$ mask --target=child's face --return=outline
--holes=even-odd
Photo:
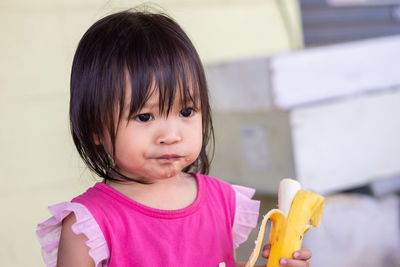
[[[131,90],[128,88],[125,98],[125,105],[116,136],[114,160],[118,171],[124,175],[136,179],[142,179],[147,180],[162,179],[174,177],[181,173],[182,170],[196,160],[201,150],[202,144],[202,117],[200,109],[190,104],[183,106],[181,104],[180,99],[176,98],[168,117],[159,113],[158,93],[153,93],[143,108],[133,117],[129,117],[129,108],[131,96]],[[110,142],[108,139],[105,145],[108,152],[112,151]]]

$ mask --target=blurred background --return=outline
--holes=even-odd
[[[327,196],[321,228],[311,230],[305,237],[303,246],[313,250],[312,267],[342,266],[387,267],[400,266],[400,104],[400,0],[161,0],[153,1],[178,21],[193,41],[204,63],[210,88],[216,134],[216,151],[211,174],[229,182],[257,188],[256,198],[262,201],[260,213],[264,214],[277,204],[276,195],[279,182],[284,177],[298,178],[304,188]],[[69,78],[74,51],[80,38],[90,25],[105,15],[140,4],[144,1],[105,1],[1,0],[0,5],[0,148],[1,187],[0,254],[1,266],[44,266],[35,232],[36,225],[49,217],[47,205],[69,200],[99,180],[88,172],[73,147],[68,124]],[[255,229],[247,242],[239,248],[238,259],[247,261],[259,229]]]

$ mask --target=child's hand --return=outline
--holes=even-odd
[[[308,249],[300,249],[302,250],[295,251],[292,256],[293,256],[293,259],[285,258],[281,258],[280,261],[280,265],[286,267],[309,267],[310,265],[309,261],[312,255],[312,252]],[[270,251],[271,246],[270,244],[266,244],[263,249],[262,253],[262,257],[267,258],[268,258]]]

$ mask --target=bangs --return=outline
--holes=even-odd
[[[131,89],[130,110],[130,115],[135,114],[141,110],[152,94],[157,92],[159,96],[159,109],[161,114],[168,115],[177,96],[182,106],[191,105],[202,110],[201,103],[208,103],[208,94],[203,92],[206,87],[203,68],[199,56],[187,36],[183,34],[181,28],[177,29],[176,24],[171,18],[157,14],[147,14],[142,17],[136,17],[136,25],[142,25],[134,29],[123,27],[127,30],[118,34],[120,40],[116,39],[117,47],[123,47],[118,52],[116,63],[112,76],[117,78],[117,93],[119,97],[113,99],[119,100],[121,115],[127,82],[129,83]],[[127,17],[127,24],[132,23],[132,17]]]
[[[175,98],[179,100],[179,104],[183,107],[192,106],[200,110],[202,101],[200,92],[199,81],[196,72],[189,68],[183,55],[171,59],[172,62],[165,62],[164,58],[151,54],[147,62],[153,63],[147,67],[149,68],[141,69],[136,62],[126,62],[127,70],[125,73],[125,81],[129,83],[131,89],[130,110],[130,115],[137,114],[144,106],[150,97],[154,94],[158,94],[159,113],[162,115],[168,116],[175,102]],[[126,90],[126,85],[119,90]],[[166,54],[168,49],[165,50]]]

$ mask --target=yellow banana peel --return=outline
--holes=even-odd
[[[291,204],[288,213],[279,209],[272,209],[265,215],[262,221],[254,249],[245,267],[253,267],[257,260],[262,244],[265,231],[265,227],[268,220],[272,221],[268,244],[272,244],[268,260],[267,267],[278,267],[280,258],[292,258],[293,251],[300,250],[304,234],[313,226],[319,227],[321,222],[322,214],[324,203],[324,197],[309,191],[301,190],[296,190],[292,195],[293,201],[289,200]],[[293,183],[298,183],[292,180],[284,179],[286,183],[289,187],[293,187]],[[288,189],[279,187],[279,195],[285,194]]]

